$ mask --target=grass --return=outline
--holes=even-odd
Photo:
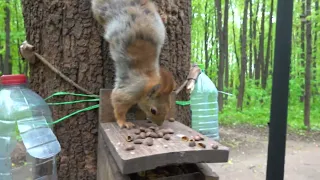
[[[219,120],[220,124],[225,125],[236,125],[247,124],[258,127],[266,127],[270,117],[270,103],[262,104],[258,104],[256,103],[251,105],[245,106],[243,110],[241,111],[236,110],[236,102],[232,100],[229,104],[225,105],[223,112],[219,112]],[[290,103],[288,109],[288,124],[290,129],[297,131],[305,130],[307,129],[303,121],[304,118],[303,103]],[[311,106],[310,118],[311,130],[314,131],[320,131],[320,106],[313,103]]]

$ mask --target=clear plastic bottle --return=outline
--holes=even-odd
[[[219,134],[218,111],[218,92],[214,84],[206,74],[205,74],[203,69],[201,73],[198,77],[194,89],[191,94],[190,101],[191,108],[192,114],[192,120],[191,124],[193,129],[206,136],[215,140],[219,141]]]
[[[53,180],[57,179],[55,157],[56,154],[60,152],[61,148],[59,143],[48,123],[52,122],[52,114],[50,109],[44,100],[44,99],[27,87],[27,79],[25,75],[4,75],[0,77],[0,180],[21,180],[26,179],[35,180],[48,179]]]

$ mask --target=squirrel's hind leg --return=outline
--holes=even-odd
[[[127,94],[118,89],[114,89],[111,94],[111,102],[114,109],[114,115],[118,125],[121,127],[119,128],[125,128],[130,129],[135,126],[133,123],[129,122],[126,121],[126,115],[128,111],[128,110],[136,103],[132,101],[132,99],[129,94]]]

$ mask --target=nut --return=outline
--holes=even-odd
[[[150,132],[150,136],[148,137],[157,138],[158,138],[158,134],[154,132]]]
[[[171,137],[169,134],[165,134],[163,137],[163,139],[168,140],[172,139],[171,138]]]
[[[145,132],[146,129],[144,127],[140,127],[139,129],[141,132]]]
[[[202,143],[198,143],[198,147],[199,146],[203,148],[206,148],[206,145]]]
[[[190,140],[189,143],[189,147],[193,147],[197,145],[196,144],[194,140]]]
[[[182,138],[181,136],[182,141],[189,141],[189,138],[187,136],[183,136]]]
[[[134,133],[138,135],[138,133],[139,135],[141,131],[139,130],[141,129],[136,129],[135,131],[134,129]]]
[[[150,137],[152,132],[147,132],[146,135],[146,137]]]
[[[153,132],[153,130],[149,128],[145,129],[146,134],[148,132]]]
[[[135,149],[136,148],[132,145],[127,145],[125,148],[126,151],[130,151]]]
[[[148,128],[154,131],[156,130],[156,127],[152,126],[151,126]]]
[[[153,139],[150,137],[149,137],[145,139],[144,144],[148,146],[152,146],[153,144]]]
[[[141,132],[139,136],[142,138],[140,139],[145,139],[146,137],[146,133],[145,132]]]
[[[161,138],[165,135],[164,134],[162,131],[158,131],[156,132],[159,138]]]
[[[169,122],[174,122],[176,120],[173,118],[169,118]]]
[[[135,139],[133,143],[136,144],[142,144],[144,142],[140,139],[136,139],[136,141]]]
[[[126,137],[126,141],[129,142],[130,142],[134,140],[134,137],[129,135]]]
[[[211,148],[212,146],[212,149],[216,149],[215,150],[219,148],[218,144],[212,144]]]
[[[162,129],[162,132],[165,134],[174,134],[174,131],[172,129],[168,128],[169,129]]]
[[[201,141],[201,137],[198,135],[197,135],[194,137],[195,141]]]

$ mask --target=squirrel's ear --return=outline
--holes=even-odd
[[[153,86],[149,92],[147,96],[150,97],[154,96],[156,92],[160,89],[161,85],[160,84],[156,84],[158,85]]]

